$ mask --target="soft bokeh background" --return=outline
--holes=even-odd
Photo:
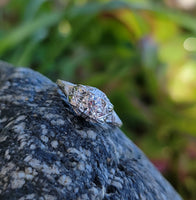
[[[184,198],[190,200],[196,200],[196,0],[126,0],[122,1],[112,0],[17,0],[18,1],[0,0],[0,59],[4,60],[19,66],[27,66],[40,72],[55,81],[58,78],[77,83],[88,84],[99,88],[107,94],[115,106],[115,109],[124,123],[123,130],[145,153]]]

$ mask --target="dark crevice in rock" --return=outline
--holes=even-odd
[[[110,194],[111,193],[115,193],[119,190],[114,186],[112,185],[108,185],[106,189],[106,193]]]

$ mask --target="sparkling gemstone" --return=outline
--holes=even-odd
[[[75,108],[76,113],[80,112],[85,115],[97,121],[103,122],[106,121],[107,117],[107,116],[112,114],[113,106],[110,102],[109,100],[104,93],[96,88],[88,86],[88,87],[81,85],[78,86],[73,88],[71,92],[70,93],[71,98],[70,102]]]
[[[57,84],[67,97],[70,104],[77,115],[81,116],[90,121],[104,123],[104,122],[113,124],[120,127],[122,124],[122,122],[118,116],[115,112],[113,108],[113,106],[105,94],[97,88],[89,86],[75,84],[65,81],[57,79]]]

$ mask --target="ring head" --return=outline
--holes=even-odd
[[[70,103],[73,107],[76,112],[79,112],[84,115],[90,118],[95,121],[102,122],[102,123],[106,121],[107,117],[107,116],[112,114],[113,106],[110,102],[109,100],[104,93],[96,88],[88,86],[78,85],[73,88],[69,95],[70,99]]]
[[[77,115],[80,115],[93,122],[104,123],[104,122],[114,124],[112,125],[121,126],[122,122],[118,116],[115,112],[113,108],[113,106],[107,97],[103,92],[96,88],[95,87],[87,86],[79,84],[79,85],[75,84],[65,81],[61,80],[57,80],[57,83],[60,88],[65,94],[67,97],[70,104],[72,105],[73,109]]]

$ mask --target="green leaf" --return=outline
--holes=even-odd
[[[4,53],[8,50],[15,46],[26,39],[30,36],[32,35],[40,29],[47,28],[45,27],[50,27],[55,24],[63,17],[63,13],[59,12],[54,12],[56,13],[52,13],[45,15],[40,16],[36,19],[35,20],[24,24],[15,29],[14,31],[9,33],[5,36],[0,39],[0,54]]]
[[[191,15],[186,14],[181,11],[173,10],[175,9],[170,9],[162,5],[149,3],[139,3],[120,1],[110,1],[106,3],[99,2],[95,2],[87,3],[85,5],[81,6],[73,7],[70,11],[69,15],[71,16],[69,17],[75,17],[79,15],[99,14],[100,12],[107,11],[126,9],[142,11],[148,11],[152,12],[156,14],[161,14],[163,18],[164,17],[169,19],[173,21],[179,25],[190,30],[196,33],[196,29],[195,20]]]
[[[28,21],[32,20],[35,16],[37,12],[43,3],[47,1],[45,0],[32,0],[34,1],[29,1],[29,5],[28,3],[26,10],[25,8],[24,16],[23,17],[24,21]]]

